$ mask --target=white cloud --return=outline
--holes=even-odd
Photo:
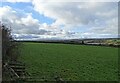
[[[68,36],[71,36],[72,38],[73,33],[68,31],[64,31],[60,29],[59,30],[59,26],[51,25],[49,25],[45,23],[40,23],[40,21],[36,19],[33,18],[31,14],[27,13],[25,13],[21,15],[21,13],[20,12],[16,12],[15,10],[8,6],[3,6],[5,7],[0,7],[0,18],[2,22],[3,23],[9,25],[12,29],[12,34],[16,37],[14,38],[18,37],[16,38],[21,38],[25,39],[24,38],[28,39],[33,38],[37,36],[37,38],[64,38]]]
[[[0,0],[3,2],[9,2],[13,3],[20,2],[31,2],[33,0]]]
[[[21,12],[16,12],[15,10],[8,6],[3,6],[5,7],[0,7],[0,11],[1,9],[0,14],[0,20],[1,18],[3,23],[8,25],[12,27],[12,32],[15,33],[20,33],[18,34],[24,33],[29,34],[33,33],[37,33],[39,30],[39,28],[40,24],[38,20],[33,18],[31,15],[32,14],[26,14],[21,16],[20,13]]]
[[[58,2],[60,3],[56,2],[46,2],[44,3],[40,1],[42,0],[33,0],[34,9],[39,12],[39,13],[51,18],[56,19],[56,24],[75,24],[73,25],[77,24],[78,25],[85,24],[85,25],[89,23],[89,22],[93,22],[93,24],[95,20],[98,19],[99,16],[104,17],[106,17],[110,18],[114,16],[114,15],[116,16],[117,7],[116,5],[118,4],[114,3],[103,3],[105,2],[101,3],[103,2],[93,4],[88,2],[89,3],[84,3],[78,2],[80,3],[72,2],[67,2],[69,3],[61,2],[62,3]]]
[[[120,0],[40,0],[40,2],[118,2]],[[11,3],[20,2],[30,2],[34,0],[0,0],[0,1],[5,2],[13,2]]]
[[[25,34],[29,33],[33,33],[34,31],[34,33],[39,30],[39,21],[37,19],[31,18],[33,17],[29,14],[25,14],[24,16],[22,15],[21,17],[20,13],[17,12],[10,7],[8,6],[3,6],[5,7],[0,7],[0,11],[1,9],[0,14],[0,20],[1,18],[3,23],[8,25],[12,27],[13,27],[12,32],[15,33],[27,33]]]
[[[105,37],[117,35],[118,29],[118,20],[117,22],[118,14],[118,7],[117,3],[110,2],[104,3],[106,2],[72,2],[72,0],[69,2],[64,2],[63,0],[59,0],[54,2],[49,0],[50,1],[40,0],[25,0],[27,1],[21,0],[5,0],[8,2],[32,2],[35,11],[36,11],[45,16],[54,20],[56,21],[51,24],[43,23],[41,23],[38,19],[34,19],[30,13],[22,13],[18,11],[20,10],[17,11],[12,8],[8,6],[6,6],[0,7],[0,17],[4,23],[8,24],[12,27],[13,27],[12,32],[18,35],[15,37],[22,38],[29,38],[34,37],[39,39],[40,38],[72,38],[97,37]],[[74,28],[78,28],[78,31],[74,31]],[[85,27],[85,30],[82,30],[84,29]],[[62,28],[60,27],[63,26]],[[22,34],[24,35],[19,35]],[[80,30],[81,28],[81,32]]]
[[[71,28],[80,28],[82,26],[87,26],[88,28],[88,30],[86,31],[93,29],[94,33],[98,33],[100,34],[104,33],[109,34],[117,34],[118,30],[117,32],[118,26],[118,22],[116,21],[118,17],[118,6],[117,2],[93,2],[65,2],[63,1],[53,2],[47,1],[49,2],[38,0],[33,0],[34,9],[41,14],[45,15],[46,16],[56,20],[55,23],[52,24],[57,26],[61,25],[63,25],[65,26],[64,29],[66,28],[70,29]]]

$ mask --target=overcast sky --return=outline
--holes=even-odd
[[[0,6],[0,18],[2,21],[2,23],[6,24],[12,27],[12,35],[17,39],[37,40],[42,39],[68,39],[87,38],[102,38],[117,37],[118,35],[118,2],[116,2],[120,0],[106,0],[106,2],[102,2],[105,0],[97,0],[97,2],[94,1],[96,0],[85,0],[87,1],[81,0],[56,0],[58,1],[54,0],[3,0]]]

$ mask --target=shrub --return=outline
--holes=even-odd
[[[19,44],[16,42],[14,40],[11,34],[11,31],[8,26],[7,28],[6,26],[2,24],[0,25],[0,29],[2,32],[2,59],[3,63],[11,61],[16,61],[18,56],[18,48]]]

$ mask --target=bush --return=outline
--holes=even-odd
[[[17,42],[16,43],[12,37],[11,32],[11,30],[9,28],[2,24],[1,23],[0,28],[2,32],[2,59],[3,63],[11,61],[16,61],[18,56],[18,48],[19,44]]]

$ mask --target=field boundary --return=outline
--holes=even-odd
[[[18,42],[22,42],[20,43],[24,42],[28,43],[26,42],[35,43],[45,43],[58,44],[65,44],[78,45],[83,45],[94,46],[98,46],[111,47],[119,48],[120,46],[120,45],[114,45],[110,44],[110,45],[99,43],[100,44],[96,44],[92,43],[94,44],[90,43],[78,43],[70,42],[72,43],[68,42],[70,43],[60,42],[47,42],[35,41],[16,41]]]

